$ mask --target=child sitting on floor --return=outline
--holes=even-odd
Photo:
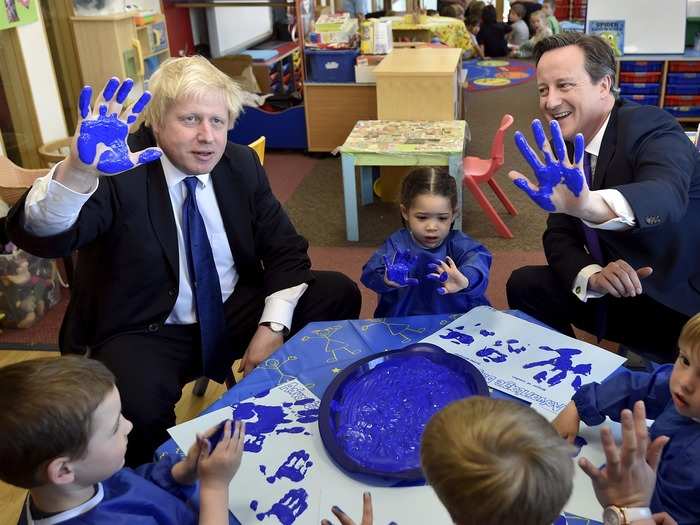
[[[526,14],[526,8],[521,4],[515,4],[510,7],[508,18],[511,25],[512,32],[508,35],[508,44],[514,47],[518,47],[524,44],[530,37],[530,31],[528,25],[524,19]]]
[[[533,36],[526,42],[518,47],[513,47],[511,55],[512,56],[520,58],[529,58],[533,56],[533,51],[536,44],[541,40],[552,35],[551,31],[547,25],[546,15],[542,9],[533,13],[530,18]]]
[[[363,267],[361,282],[379,294],[379,302],[374,317],[392,317],[444,313],[464,313],[476,306],[489,305],[485,295],[492,255],[484,246],[452,227],[457,208],[456,182],[444,169],[430,168],[419,168],[410,172],[401,183],[400,208],[404,227],[392,234]]]
[[[224,425],[223,437],[212,452],[207,438],[216,431],[216,427],[199,437],[182,461],[177,462],[167,455],[155,463],[144,465],[136,471],[123,467],[128,435],[133,425],[121,415],[121,400],[112,374],[101,362],[77,356],[28,360],[0,368],[0,480],[29,490],[18,524],[154,524],[228,524],[228,497],[229,483],[240,465],[244,440],[244,426],[238,421],[233,429],[230,421]],[[201,479],[199,520],[187,501],[195,491],[197,478]]]
[[[558,21],[554,13],[555,5],[555,0],[543,0],[542,7],[542,11],[545,13],[548,27],[553,34],[557,34],[561,32],[560,26]]]
[[[477,40],[482,49],[482,54],[487,57],[493,58],[498,57],[505,57],[508,53],[508,44],[506,40],[506,34],[512,31],[511,26],[497,20],[496,8],[492,5],[486,5],[481,14],[481,21],[479,33],[477,35]]]
[[[659,366],[653,373],[635,372],[624,369],[600,383],[587,384],[577,391],[572,400],[552,423],[561,435],[571,441],[576,437],[581,419],[588,425],[597,425],[603,422],[606,416],[616,420],[621,409],[630,407],[638,400],[643,400],[650,418],[656,420],[649,430],[652,438],[663,435],[671,438],[662,455],[651,505],[652,511],[666,511],[681,525],[700,524],[700,414],[700,314],[695,314],[682,329],[678,342],[679,354],[675,364]]]
[[[560,438],[545,418],[527,406],[513,401],[476,396],[453,402],[434,415],[425,427],[421,444],[421,465],[426,478],[456,525],[551,525],[558,517],[572,492],[574,470],[573,447]],[[644,405],[640,402],[634,408],[634,413],[627,410],[621,415],[623,426],[621,450],[614,444],[610,430],[601,431],[608,463],[612,463],[615,457],[622,458],[622,465],[611,471],[606,468],[598,469],[582,458],[578,463],[592,480],[598,501],[606,508],[606,515],[620,511],[617,505],[646,508],[651,497],[656,461],[664,446],[664,437],[649,443],[646,435]],[[626,521],[604,521],[608,523],[643,525],[677,525],[666,513]],[[373,525],[372,499],[369,493],[364,493],[362,525]],[[354,521],[337,506],[330,509],[343,525],[355,525]],[[331,525],[330,520],[324,519],[321,525]]]

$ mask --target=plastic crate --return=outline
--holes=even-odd
[[[696,84],[700,83],[700,73],[678,72],[672,73],[667,73],[667,84],[678,84],[683,85],[692,84]]]
[[[651,72],[662,71],[663,67],[662,62],[658,61],[620,61],[620,71],[630,72]]]
[[[639,72],[635,71],[635,72],[624,71],[620,73],[619,82],[631,83],[635,83],[660,82],[661,78],[661,72]]]
[[[266,139],[266,148],[275,149],[307,149],[307,141],[306,126],[304,108],[303,104],[278,112],[269,112],[255,107],[246,107],[237,120],[233,129],[228,131],[228,139],[232,142],[239,144],[249,144],[264,135]]]
[[[674,72],[700,72],[700,61],[679,61],[675,62],[669,62],[669,71]]]
[[[695,84],[687,84],[683,85],[679,84],[668,84],[666,87],[666,95],[696,95],[700,94],[700,83]]]
[[[700,106],[665,106],[664,109],[668,112],[672,114],[673,116],[681,118],[686,117],[700,117]]]
[[[309,58],[309,80],[313,82],[328,83],[355,83],[355,74],[354,67],[356,58],[359,53],[359,49],[343,50],[324,50],[306,49],[305,53]]]
[[[620,96],[625,99],[633,101],[640,104],[658,106],[660,97],[659,95],[631,95],[621,94]]]
[[[696,95],[666,95],[664,100],[664,104],[670,106],[700,106],[700,92]]]
[[[661,85],[660,83],[620,83],[619,86],[622,95],[644,95],[648,94],[650,95],[659,93]]]

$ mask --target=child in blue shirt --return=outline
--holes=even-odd
[[[460,231],[451,229],[457,206],[456,182],[445,170],[434,168],[420,168],[412,171],[403,179],[400,196],[401,217],[405,227],[393,233],[373,255],[363,268],[361,279],[362,283],[379,294],[379,302],[374,317],[393,317],[447,313],[464,313],[476,306],[490,305],[485,296],[492,254],[483,246]]]
[[[581,419],[588,425],[601,424],[607,416],[616,420],[622,408],[631,408],[636,401],[643,400],[647,409],[647,416],[655,421],[649,432],[652,440],[660,436],[671,438],[663,451],[657,473],[656,484],[650,507],[653,512],[666,511],[681,525],[700,524],[700,314],[696,314],[686,323],[679,337],[679,354],[675,364],[661,366],[652,373],[634,372],[624,369],[599,384],[593,383],[581,387],[567,406],[552,423],[558,432],[570,441],[576,437]]]
[[[228,525],[228,486],[240,464],[244,440],[244,428],[241,422],[225,422],[222,439],[212,451],[207,438],[215,432],[216,427],[199,437],[182,461],[175,462],[168,455],[156,463],[144,465],[135,471],[123,467],[128,435],[133,425],[121,415],[121,401],[111,372],[100,362],[75,355],[57,358],[41,358],[13,364],[0,369],[0,480],[29,490],[19,521],[19,525],[42,524],[91,525],[95,524]],[[186,501],[196,492],[196,479],[200,479],[200,516]]]

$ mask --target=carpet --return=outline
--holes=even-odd
[[[532,79],[535,73],[534,63],[517,60],[505,59],[490,59],[484,60],[478,59],[474,59],[463,62],[463,68],[467,73],[467,91],[479,91],[512,86],[527,82]]]

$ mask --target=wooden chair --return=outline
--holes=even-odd
[[[261,136],[253,142],[248,146],[257,152],[261,165],[264,164],[266,139],[265,136]],[[193,395],[200,397],[204,395],[208,386],[209,380],[207,377],[203,376],[196,380],[192,391]],[[236,379],[233,373],[230,373],[226,380],[226,384],[227,388],[231,388],[236,383]],[[237,361],[233,368],[238,369]]]
[[[0,198],[12,207],[16,203],[33,183],[38,178],[47,174],[49,169],[24,169],[14,164],[8,157],[0,155]],[[71,256],[63,257],[64,268],[67,284],[72,284],[74,268],[73,260]]]
[[[69,155],[73,138],[70,137],[51,142],[46,144],[42,144],[38,149],[39,156],[48,168],[59,162]]]
[[[474,197],[496,229],[501,237],[508,238],[513,238],[513,234],[498,214],[479,187],[479,185],[488,184],[511,216],[517,215],[517,210],[494,179],[496,173],[504,163],[504,147],[503,143],[505,131],[512,125],[514,119],[511,115],[507,114],[502,117],[500,125],[493,138],[490,158],[486,159],[472,156],[465,157],[463,162],[464,176],[464,184]]]

